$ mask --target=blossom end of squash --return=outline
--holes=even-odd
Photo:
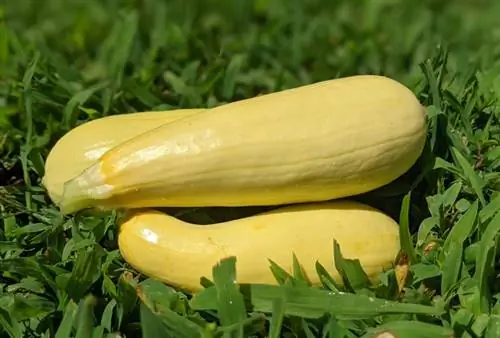
[[[60,201],[59,206],[60,212],[64,215],[72,214],[80,210],[86,209],[92,207],[93,203],[92,198],[88,194],[86,189],[82,189],[82,188],[75,179],[68,181],[64,184],[64,190],[63,195]]]
[[[102,176],[99,171],[99,166],[93,165],[79,175],[65,182],[63,186],[63,191],[59,205],[60,212],[65,215],[73,213],[85,209],[95,207],[99,201],[109,197],[108,193],[111,189],[110,185],[105,184]]]

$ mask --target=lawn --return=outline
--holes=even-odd
[[[194,1],[128,0],[11,0],[0,2],[0,330],[2,337],[317,337],[500,337],[500,293],[497,234],[500,230],[500,73],[500,2],[492,0],[355,1],[287,0]],[[411,170],[390,185],[358,197],[398,220],[404,253],[394,268],[384,273],[379,283],[371,284],[362,278],[355,260],[338,260],[346,282],[341,288],[324,275],[322,288],[308,286],[297,271],[289,276],[275,267],[280,286],[245,285],[240,288],[232,282],[236,261],[230,258],[215,267],[205,289],[193,296],[139,274],[122,260],[116,243],[116,212],[62,216],[41,185],[45,159],[52,146],[68,130],[86,121],[108,115],[152,110],[209,107],[309,83],[357,74],[382,74],[402,82],[415,93],[428,112],[429,132],[425,151]],[[233,217],[240,211],[215,208],[187,210],[194,219],[214,222]]]

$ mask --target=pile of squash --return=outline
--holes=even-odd
[[[391,267],[400,249],[399,224],[379,210],[346,198],[382,187],[405,173],[421,155],[427,136],[427,123],[425,110],[411,91],[398,82],[383,76],[361,75],[325,81],[226,104],[209,109],[182,109],[163,112],[145,112],[108,116],[85,123],[71,130],[56,143],[47,157],[43,184],[64,215],[84,209],[126,210],[126,215],[119,224],[118,237],[119,249],[124,259],[139,272],[188,291],[200,290],[200,277],[210,277],[212,267],[225,257],[237,256],[237,283],[276,283],[269,265],[269,259],[291,272],[294,253],[312,284],[320,283],[315,268],[316,261],[321,263],[338,283],[343,282],[334,264],[333,241],[338,243],[344,257],[358,260],[370,279],[376,279],[383,270]],[[155,209],[162,207],[211,207],[276,206],[273,210],[251,216],[209,225],[192,224]]]

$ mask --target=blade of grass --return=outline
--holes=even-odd
[[[408,257],[410,264],[416,263],[417,259],[413,244],[411,238],[409,220],[409,216],[411,196],[411,192],[408,192],[403,199],[400,215],[400,237],[401,247]]]
[[[213,269],[213,278],[217,295],[217,310],[223,326],[228,326],[234,324],[243,322],[247,317],[245,305],[243,297],[236,283],[236,257],[230,257],[220,261]],[[237,336],[243,337],[243,326]]]
[[[141,332],[143,338],[153,338],[162,337],[169,338],[184,337],[188,338],[184,331],[180,331],[178,336],[175,335],[176,331],[170,330],[165,327],[162,321],[159,317],[155,316],[149,308],[145,304],[141,302],[140,306],[140,310]],[[195,335],[194,334],[193,338],[200,337]]]
[[[69,129],[74,126],[76,120],[75,109],[86,102],[90,97],[100,90],[106,87],[108,83],[99,83],[88,88],[78,92],[73,95],[64,108],[63,112],[62,127],[66,129]]]
[[[401,321],[396,321],[387,323],[379,326],[377,329],[373,330],[363,336],[365,338],[374,338],[378,337],[383,338],[393,338],[397,337],[414,338],[436,338],[440,337],[447,338],[455,337],[453,331],[449,328],[431,324],[414,321],[409,321],[403,320]],[[382,334],[385,333],[385,336]]]
[[[281,328],[285,314],[285,304],[283,299],[275,299],[272,303],[272,311],[269,330],[268,337],[271,338],[281,338]]]
[[[94,314],[93,312],[98,300],[92,295],[88,295],[83,299],[81,300],[78,309],[77,316],[76,333],[75,338],[91,338],[93,333],[94,325]]]
[[[28,157],[32,147],[33,131],[33,117],[32,106],[33,102],[32,93],[32,82],[40,57],[40,53],[36,52],[27,69],[23,77],[23,103],[26,116],[26,129],[25,142],[21,150],[21,162],[23,169],[23,178],[27,187],[31,188],[32,184],[29,173],[28,162]],[[27,210],[31,211],[32,209],[31,191],[28,188],[25,192],[25,201]]]
[[[64,314],[61,322],[56,332],[55,338],[64,338],[71,337],[72,332],[75,319],[78,307],[74,302],[70,301],[64,310]]]
[[[333,252],[335,267],[340,274],[343,280],[345,286],[352,291],[354,291],[370,284],[369,278],[368,277],[362,268],[359,259],[347,259],[343,257],[340,246],[335,239],[333,242]]]
[[[39,62],[41,56],[39,52],[36,52],[29,64],[23,77],[23,102],[26,115],[26,136],[25,134],[26,145],[31,145],[33,136],[33,125],[32,102],[32,81]]]
[[[316,262],[315,267],[317,273],[321,280],[324,287],[330,290],[338,292],[341,288],[341,287],[333,278],[324,267],[322,264],[317,261]]]
[[[203,330],[201,326],[173,310],[179,297],[169,288],[160,282],[155,280],[148,279],[141,283],[136,289],[137,295],[140,300],[141,325],[143,329],[143,333],[144,337],[163,337],[163,336],[179,338],[198,337],[202,336]],[[165,335],[158,335],[161,331]]]
[[[462,246],[469,236],[474,230],[478,213],[478,204],[477,199],[462,217],[454,224],[444,242],[442,249],[441,259],[443,260],[448,253],[451,245],[454,244]]]
[[[480,202],[483,207],[486,205],[486,200],[482,188],[484,187],[484,183],[482,180],[474,170],[473,167],[461,153],[454,147],[452,147],[451,150],[458,163],[462,169],[467,180],[479,198]]]
[[[326,326],[326,327],[328,331],[328,338],[342,338],[346,337],[347,333],[345,329],[340,325],[338,320],[334,317],[336,316],[331,315]]]
[[[481,222],[485,222],[491,219],[500,209],[500,194],[497,196],[492,200],[483,208],[481,210],[479,213],[479,217],[481,221]]]
[[[10,337],[15,338],[19,338],[23,337],[23,331],[22,327],[20,323],[13,319],[9,312],[1,308],[0,309],[0,321],[1,327]]]
[[[463,248],[461,244],[453,242],[448,249],[447,253],[446,253],[442,267],[441,294],[445,294],[451,290],[452,286],[455,285],[459,278],[462,267],[463,259]]]
[[[493,251],[496,249],[496,240],[497,236],[500,231],[500,213],[497,213],[496,215],[489,223],[481,237],[476,262],[476,268],[474,277],[479,287],[479,303],[475,313],[477,314],[489,311],[489,296],[490,291],[488,287],[488,279],[492,272]]]
[[[217,329],[217,334],[221,334],[225,337],[230,337],[241,336],[240,333],[241,331],[244,337],[252,337],[257,334],[262,333],[265,328],[266,316],[259,314],[253,314],[241,322],[232,324],[228,326],[222,326]]]
[[[250,301],[255,311],[271,313],[274,299],[284,299],[286,314],[308,318],[318,318],[329,312],[337,316],[361,319],[376,316],[383,314],[400,313],[439,315],[443,313],[443,309],[433,306],[427,306],[416,304],[407,304],[389,301],[359,294],[341,293],[336,293],[314,288],[298,288],[290,286],[283,286],[242,284],[239,289]],[[217,291],[212,287],[195,294],[190,302],[191,308],[199,310],[215,309],[217,305]]]

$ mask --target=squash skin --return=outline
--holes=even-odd
[[[210,109],[204,113],[162,126],[123,143],[104,154],[97,163],[78,176],[66,183],[60,209],[65,214],[98,205],[104,209],[113,208],[271,205],[322,201],[361,194],[388,184],[408,170],[420,156],[426,140],[427,124],[425,111],[413,93],[400,83],[382,76],[362,75],[326,81],[231,103]]]
[[[45,162],[45,172],[42,182],[48,193],[49,197],[54,203],[59,204],[63,191],[63,183],[80,174],[88,167],[94,163],[107,151],[117,145],[144,132],[155,128],[163,124],[171,122],[181,118],[191,116],[205,109],[176,109],[168,111],[155,111],[113,115],[92,120],[75,127],[58,140],[49,153]]]
[[[140,273],[189,292],[195,292],[202,288],[199,282],[201,277],[212,278],[212,267],[225,257],[236,256],[236,279],[238,283],[265,284],[276,284],[268,259],[272,260],[292,275],[293,254],[295,254],[306,276],[312,285],[321,285],[315,266],[318,260],[339,285],[343,283],[334,263],[333,240],[337,241],[345,258],[358,259],[366,274],[373,283],[379,280],[379,273],[391,268],[400,250],[399,227],[395,221],[380,211],[362,203],[348,200],[290,205],[253,216],[206,226],[187,223],[161,212],[150,209],[128,210],[129,214],[118,228],[118,246],[123,259]]]

